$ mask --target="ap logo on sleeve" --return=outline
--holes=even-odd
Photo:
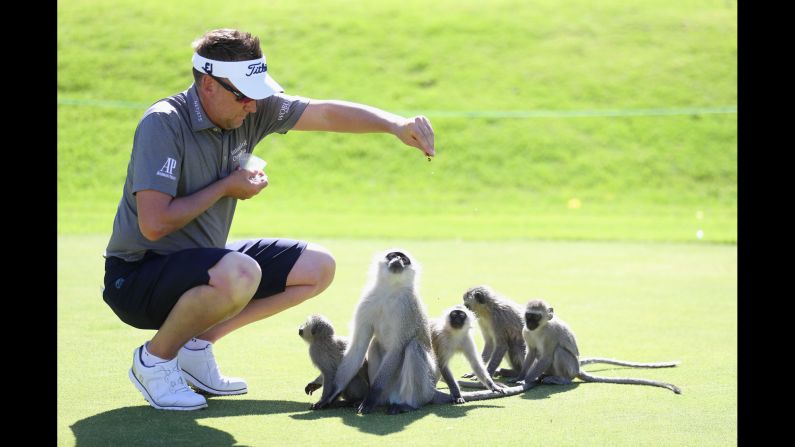
[[[176,166],[176,161],[172,158],[168,157],[161,169],[155,174],[168,178],[172,180],[177,180],[173,173]]]

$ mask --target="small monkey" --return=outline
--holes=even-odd
[[[439,372],[449,388],[455,403],[465,403],[458,384],[450,371],[449,362],[455,353],[459,352],[464,354],[478,379],[490,390],[500,393],[504,393],[503,389],[494,382],[486,370],[482,360],[478,353],[470,330],[474,315],[462,305],[457,305],[444,311],[442,317],[431,320],[430,324],[433,350],[436,358]]]
[[[325,316],[314,314],[307,318],[305,322],[299,329],[299,334],[309,345],[309,354],[313,364],[322,372],[315,380],[307,384],[305,388],[306,394],[310,395],[325,384],[331,384],[348,345],[347,337],[336,336],[332,324]],[[366,361],[341,394],[346,403],[355,404],[363,399],[369,389]],[[331,391],[331,387],[327,385],[320,399],[327,398]],[[314,408],[316,404],[313,404],[310,409]]]
[[[470,310],[476,315],[485,343],[482,353],[483,362],[487,364],[487,370],[490,376],[501,375],[505,377],[515,376],[520,370],[527,351],[526,343],[522,335],[523,325],[523,308],[519,305],[502,296],[485,284],[468,289],[463,296],[464,306]],[[511,368],[497,370],[506,352]],[[463,376],[471,379],[475,374],[470,373]]]
[[[544,300],[532,300],[527,303],[525,311],[525,326],[523,333],[528,349],[518,377],[513,382],[523,380],[526,386],[531,387],[538,383],[555,384],[569,384],[575,378],[590,382],[647,385],[665,388],[681,395],[681,390],[674,385],[657,381],[632,378],[609,378],[593,376],[581,370],[581,363],[578,359],[579,355],[574,333],[565,322],[558,318],[554,318],[554,310]],[[679,362],[673,362],[645,364],[617,361],[610,359],[584,359],[583,362],[592,363],[600,362],[640,367],[662,367],[675,366]]]

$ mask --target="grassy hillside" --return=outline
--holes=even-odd
[[[325,236],[497,239],[518,238],[693,240],[698,229],[704,230],[704,241],[735,242],[737,198],[737,98],[737,3],[709,1],[492,1],[486,9],[480,1],[317,1],[271,2],[243,1],[230,3],[136,0],[107,3],[73,0],[58,3],[58,205],[60,233],[109,233],[123,182],[135,125],[148,104],[190,86],[190,42],[212,27],[237,27],[261,36],[271,73],[289,93],[315,98],[338,98],[365,103],[403,114],[425,113],[435,128],[438,156],[430,164],[415,150],[386,135],[315,134],[295,132],[266,138],[254,151],[267,160],[271,184],[258,198],[240,203],[234,233],[263,233],[296,237]],[[702,108],[724,107],[729,113],[698,113]],[[608,117],[582,111],[619,111]],[[637,110],[657,109],[655,114],[637,116]],[[494,112],[520,112],[518,117]]]

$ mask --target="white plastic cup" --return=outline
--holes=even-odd
[[[244,153],[239,156],[239,164],[241,168],[250,171],[262,170],[266,167],[267,163],[266,161],[256,156],[251,153]]]

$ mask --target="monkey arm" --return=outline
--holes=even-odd
[[[316,403],[311,406],[310,409],[317,409],[322,402],[326,402],[330,403],[337,399],[338,392],[336,395],[332,395],[334,392],[334,388],[331,386],[323,387],[323,391],[320,400]],[[333,378],[333,371],[326,371],[320,377],[321,387],[323,382],[331,383]],[[327,375],[329,380],[325,380],[323,377]],[[309,385],[306,386],[309,387]]]
[[[354,333],[348,350],[345,354],[337,370],[333,381],[329,380],[324,388],[323,397],[313,407],[313,409],[321,409],[325,407],[337,398],[356,374],[364,363],[367,350],[373,335],[373,326],[370,324],[360,324]]]
[[[496,345],[490,360],[488,364],[487,369],[489,375],[493,377],[495,372],[500,364],[504,356],[507,351],[507,346],[501,345]]]
[[[485,342],[484,344],[484,348],[481,355],[482,361],[484,364],[489,361],[491,357],[494,350],[494,344],[491,338],[486,334],[484,334],[484,338]],[[473,371],[462,376],[464,378],[472,378],[477,376]]]
[[[484,337],[485,341],[484,344],[484,348],[481,355],[484,364],[489,361],[491,357],[494,350],[494,343],[491,337]]]
[[[454,378],[450,370],[448,365],[443,366],[445,367],[440,368],[441,374],[444,380],[448,387],[453,398],[453,404],[460,403],[458,404],[465,403],[465,401],[461,395],[461,392],[458,384]]]
[[[535,361],[532,365],[529,370],[524,377],[524,380],[526,384],[531,386],[538,381],[541,377],[550,367],[555,356],[551,353],[555,351],[553,349],[548,355],[537,357]]]
[[[311,382],[308,383],[305,388],[305,393],[309,395],[313,392],[322,387],[323,383],[323,374],[321,374],[315,379]]]
[[[521,370],[520,370],[518,375],[508,382],[514,383],[520,381],[525,380],[526,376],[530,369],[532,364],[535,362],[537,355],[537,350],[528,347],[525,358],[522,364]]]
[[[486,370],[484,363],[478,356],[474,342],[470,336],[464,339],[462,343],[462,350],[470,365],[478,379],[491,390],[495,391],[499,391],[502,389],[496,385]]]

